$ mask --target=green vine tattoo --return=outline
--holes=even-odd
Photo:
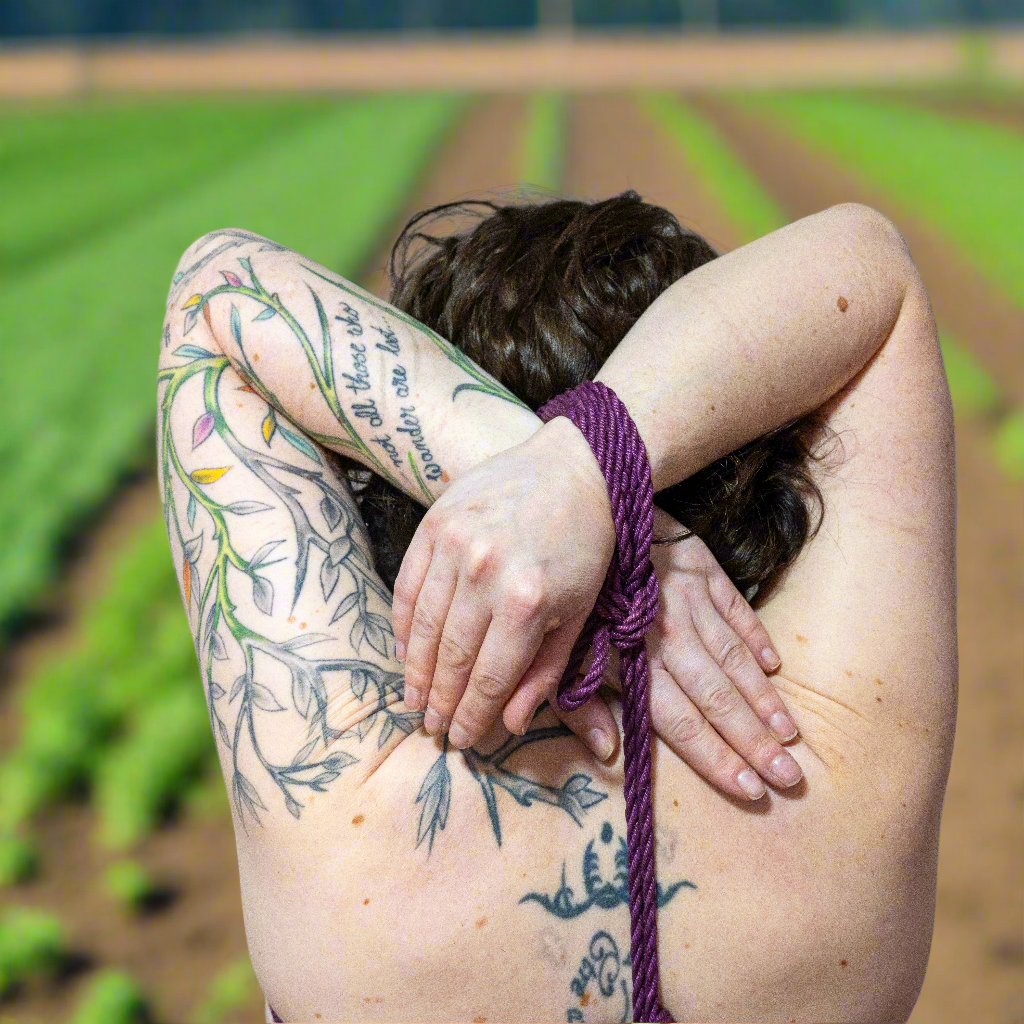
[[[322,793],[359,759],[359,746],[375,738],[378,751],[396,735],[410,735],[421,725],[423,713],[396,709],[404,694],[404,674],[386,667],[394,656],[390,593],[377,577],[357,504],[318,440],[357,454],[386,476],[389,468],[355,429],[354,419],[365,418],[375,429],[381,425],[375,401],[363,394],[346,410],[339,392],[367,389],[364,353],[371,340],[390,357],[399,354],[401,343],[389,324],[364,324],[357,310],[341,301],[332,322],[340,322],[354,358],[350,372],[338,373],[331,321],[320,295],[310,287],[317,324],[310,332],[255,273],[249,254],[236,258],[242,272],[220,270],[224,282],[179,302],[177,316],[164,330],[166,353],[159,374],[159,464],[166,527],[175,551],[214,736],[229,754],[231,800],[243,828],[262,823],[268,779],[286,810],[299,819],[311,793]],[[506,766],[510,756],[527,745],[571,735],[562,724],[532,728],[489,752],[473,748],[457,753],[482,792],[497,845],[502,842],[499,790],[525,808],[539,803],[559,808],[581,826],[588,809],[607,798],[586,774],[576,772],[561,786],[544,785]],[[260,378],[247,354],[243,314],[255,322],[276,319],[286,325],[342,431],[339,437],[311,438],[287,421],[278,398]],[[452,780],[447,743],[418,790],[414,804],[420,805],[416,846],[427,840],[428,855],[450,815]],[[333,625],[345,622],[343,634],[295,632],[277,639],[265,620],[280,619],[282,601],[294,614],[304,592],[315,586]],[[228,325],[243,364],[187,340],[201,317],[211,325],[210,305],[221,295],[230,301]],[[440,471],[412,405],[403,405],[396,432],[409,440],[408,464],[428,500],[427,476]],[[258,414],[259,438],[243,438],[224,411],[231,382],[266,405]],[[281,248],[240,231],[230,235],[176,276],[172,290],[182,291],[198,271],[232,248],[256,241],[265,249]],[[292,716],[299,739],[294,756],[271,756],[264,735],[267,716]],[[230,473],[258,484],[259,500],[217,501],[213,485]],[[172,430],[172,413],[189,382],[202,394],[184,429]],[[332,726],[327,713],[340,697],[356,701],[358,721],[344,729]],[[317,657],[317,646],[346,637],[351,657]],[[288,594],[277,593],[267,569],[284,561],[288,569]],[[389,384],[400,399],[409,395],[405,368],[395,363]],[[502,388],[467,365],[475,389],[505,397]],[[326,277],[336,287],[424,331],[417,323]],[[261,516],[276,523],[272,530],[245,529],[247,544],[238,540],[239,520],[262,523]],[[213,437],[231,457],[203,459]],[[181,344],[170,352],[171,323],[180,323]],[[458,351],[431,335],[458,362]],[[277,682],[264,672],[271,663],[277,667]],[[252,597],[239,607],[239,587]]]
[[[285,538],[269,540],[247,558],[231,542],[231,519],[269,511],[271,506],[251,500],[222,505],[204,490],[234,468],[228,465],[186,470],[171,431],[171,407],[185,382],[202,374],[205,411],[192,427],[193,451],[216,433],[242,465],[278,497],[291,516],[297,545],[295,583],[291,602],[293,610],[305,583],[310,550],[317,549],[325,556],[319,579],[325,602],[343,591],[331,617],[332,624],[354,608],[357,612],[348,639],[357,653],[366,644],[384,658],[393,652],[393,638],[389,617],[369,608],[370,594],[389,607],[390,595],[377,579],[361,545],[352,541],[360,525],[350,505],[326,478],[323,469],[308,468],[249,447],[238,438],[222,412],[218,386],[229,365],[227,358],[187,344],[174,353],[189,360],[181,366],[160,371],[159,379],[167,384],[162,401],[161,455],[165,514],[169,534],[176,536],[183,552],[181,569],[186,606],[197,614],[196,648],[204,678],[211,725],[232,754],[232,795],[241,820],[259,821],[259,811],[268,808],[238,762],[243,738],[282,794],[287,809],[297,818],[303,806],[295,793],[304,789],[320,792],[358,757],[330,748],[347,733],[332,729],[327,722],[328,695],[325,679],[328,673],[347,673],[352,694],[362,701],[372,684],[378,698],[377,708],[352,731],[362,739],[379,719],[382,723],[377,746],[383,746],[396,727],[409,734],[420,724],[420,712],[392,712],[386,698],[402,689],[402,676],[362,659],[315,659],[299,652],[331,638],[325,634],[299,634],[279,643],[240,620],[228,589],[231,569],[249,579],[255,608],[266,616],[274,614],[274,585],[261,571],[279,559],[272,560]],[[286,710],[275,695],[254,676],[256,653],[275,660],[290,672],[292,707],[308,724],[307,741],[289,764],[274,764],[264,755],[256,727],[256,711],[276,713]],[[205,580],[199,579],[204,533],[186,536],[170,484],[176,477],[189,495],[184,519],[192,531],[198,508],[204,511],[213,525],[214,559]],[[292,486],[283,483],[271,470],[298,477],[315,486],[322,495],[319,507],[326,529],[312,523]],[[228,660],[225,631],[240,649],[245,667],[228,692],[214,677],[215,663]],[[217,707],[226,695],[228,703],[240,702],[232,735]],[[296,434],[297,446],[284,435],[302,454],[320,463],[316,450]],[[275,419],[273,433],[264,419],[263,434],[268,443],[282,427]],[[350,588],[338,588],[343,571],[349,578]]]

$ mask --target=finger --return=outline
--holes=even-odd
[[[405,699],[407,704],[417,710],[426,708],[435,667],[440,637],[457,583],[455,568],[449,559],[437,553],[432,559],[415,604],[410,627],[405,669]],[[428,713],[424,720],[424,729],[433,736],[443,730],[443,724]]]
[[[420,523],[404,555],[393,589],[392,618],[396,649],[396,655],[400,661],[404,661],[410,634],[411,624],[416,601],[431,563],[433,552],[432,533]]]
[[[446,725],[453,721],[454,714],[467,688],[468,682],[491,621],[490,607],[480,601],[483,596],[471,581],[460,575],[440,636],[433,676],[429,685],[428,714],[431,710],[435,719]]]
[[[525,732],[542,702],[547,699],[554,701],[558,686],[565,671],[573,646],[585,620],[576,618],[559,626],[546,634],[532,663],[523,675],[505,707],[502,714],[504,725],[510,732],[521,735]]]
[[[651,666],[651,720],[653,729],[678,756],[709,783],[726,794],[740,800],[759,800],[768,792],[759,775],[721,737],[665,669]]]
[[[702,646],[699,639],[688,646],[682,657],[675,649],[665,652],[665,668],[726,743],[767,781],[786,789],[800,781],[801,773],[798,763],[768,731],[723,669]]]
[[[513,607],[506,606],[495,611],[472,671],[466,691],[456,710],[448,736],[452,746],[463,749],[476,741],[491,726],[534,659],[544,638],[543,624],[532,601],[513,599]]]
[[[707,573],[709,591],[715,606],[724,619],[728,622],[754,655],[764,672],[773,672],[781,666],[781,659],[767,631],[759,617],[725,572],[717,563]]]
[[[759,718],[781,742],[791,741],[797,734],[797,728],[771,680],[767,677],[748,646],[728,622],[721,617],[720,610],[710,597],[696,602],[691,607],[691,618],[703,646],[736,687]]]
[[[605,698],[600,693],[596,693],[593,698],[580,708],[569,711],[562,711],[557,705],[557,701],[552,698],[552,707],[555,714],[591,751],[601,762],[609,761],[617,750],[619,733],[618,726]]]

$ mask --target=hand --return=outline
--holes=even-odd
[[[458,478],[426,513],[406,553],[394,586],[393,619],[398,657],[405,661],[405,704],[425,712],[424,727],[431,734],[447,731],[450,744],[459,748],[473,745],[500,715],[509,732],[524,733],[538,706],[555,691],[576,641],[601,589],[616,541],[605,479],[585,437],[568,419],[558,417],[543,425],[530,439],[490,459]],[[601,759],[611,755],[618,727],[603,700],[561,717]],[[602,730],[611,740],[610,746],[591,734]]]
[[[652,545],[652,559],[660,588],[659,613],[647,639],[651,676],[651,725],[658,736],[701,776],[727,794],[745,800],[759,799],[766,791],[764,781],[785,788],[796,784],[802,776],[797,762],[781,744],[797,736],[797,728],[767,674],[778,668],[780,659],[758,617],[701,540],[694,536],[673,543]],[[655,538],[677,536],[684,532],[678,522],[660,509],[655,509]]]

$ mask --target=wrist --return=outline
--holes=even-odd
[[[541,460],[545,463],[558,467],[558,471],[574,481],[579,499],[588,503],[590,507],[601,510],[602,521],[606,524],[608,533],[614,538],[615,530],[607,484],[599,463],[585,436],[571,420],[564,416],[557,416],[543,424],[530,440],[537,446]]]

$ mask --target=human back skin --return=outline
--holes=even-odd
[[[388,349],[407,349],[409,324],[363,296],[320,293],[299,317],[289,287],[266,240],[236,237],[207,239],[184,259],[161,359],[161,474],[171,536],[235,817],[246,924],[253,961],[270,1003],[285,1020],[629,1020],[629,917],[620,854],[625,835],[621,756],[604,766],[544,708],[521,738],[498,726],[465,753],[425,734],[402,702],[402,668],[389,641],[388,593],[374,573],[353,497],[320,444],[339,451],[392,425],[351,414],[359,391],[320,406],[326,359],[299,373],[260,332],[296,321],[319,348],[324,319],[340,372],[358,382],[374,368],[346,343],[372,331]],[[728,799],[708,787],[658,738],[653,745],[662,1003],[677,1020],[905,1020],[921,983],[932,923],[938,823],[952,739],[956,669],[950,411],[928,301],[896,234],[865,212],[845,210],[815,230],[842,230],[855,257],[810,300],[847,322],[886,300],[881,261],[906,277],[893,320],[823,409],[844,444],[841,459],[816,469],[826,508],[821,529],[759,612],[783,659],[776,681],[801,730],[792,750],[804,769],[804,783],[754,804]],[[451,428],[408,434],[449,475],[493,452],[498,406],[532,429],[513,404],[480,390],[469,397],[490,414],[461,449]],[[713,290],[714,272],[747,274],[747,295],[757,299],[757,267],[772,255],[770,237],[713,263],[689,289],[695,300]],[[722,375],[763,403],[759,387],[721,357]],[[823,326],[779,299],[774,318],[799,316],[827,349]],[[338,409],[356,421],[355,434],[338,430]]]

